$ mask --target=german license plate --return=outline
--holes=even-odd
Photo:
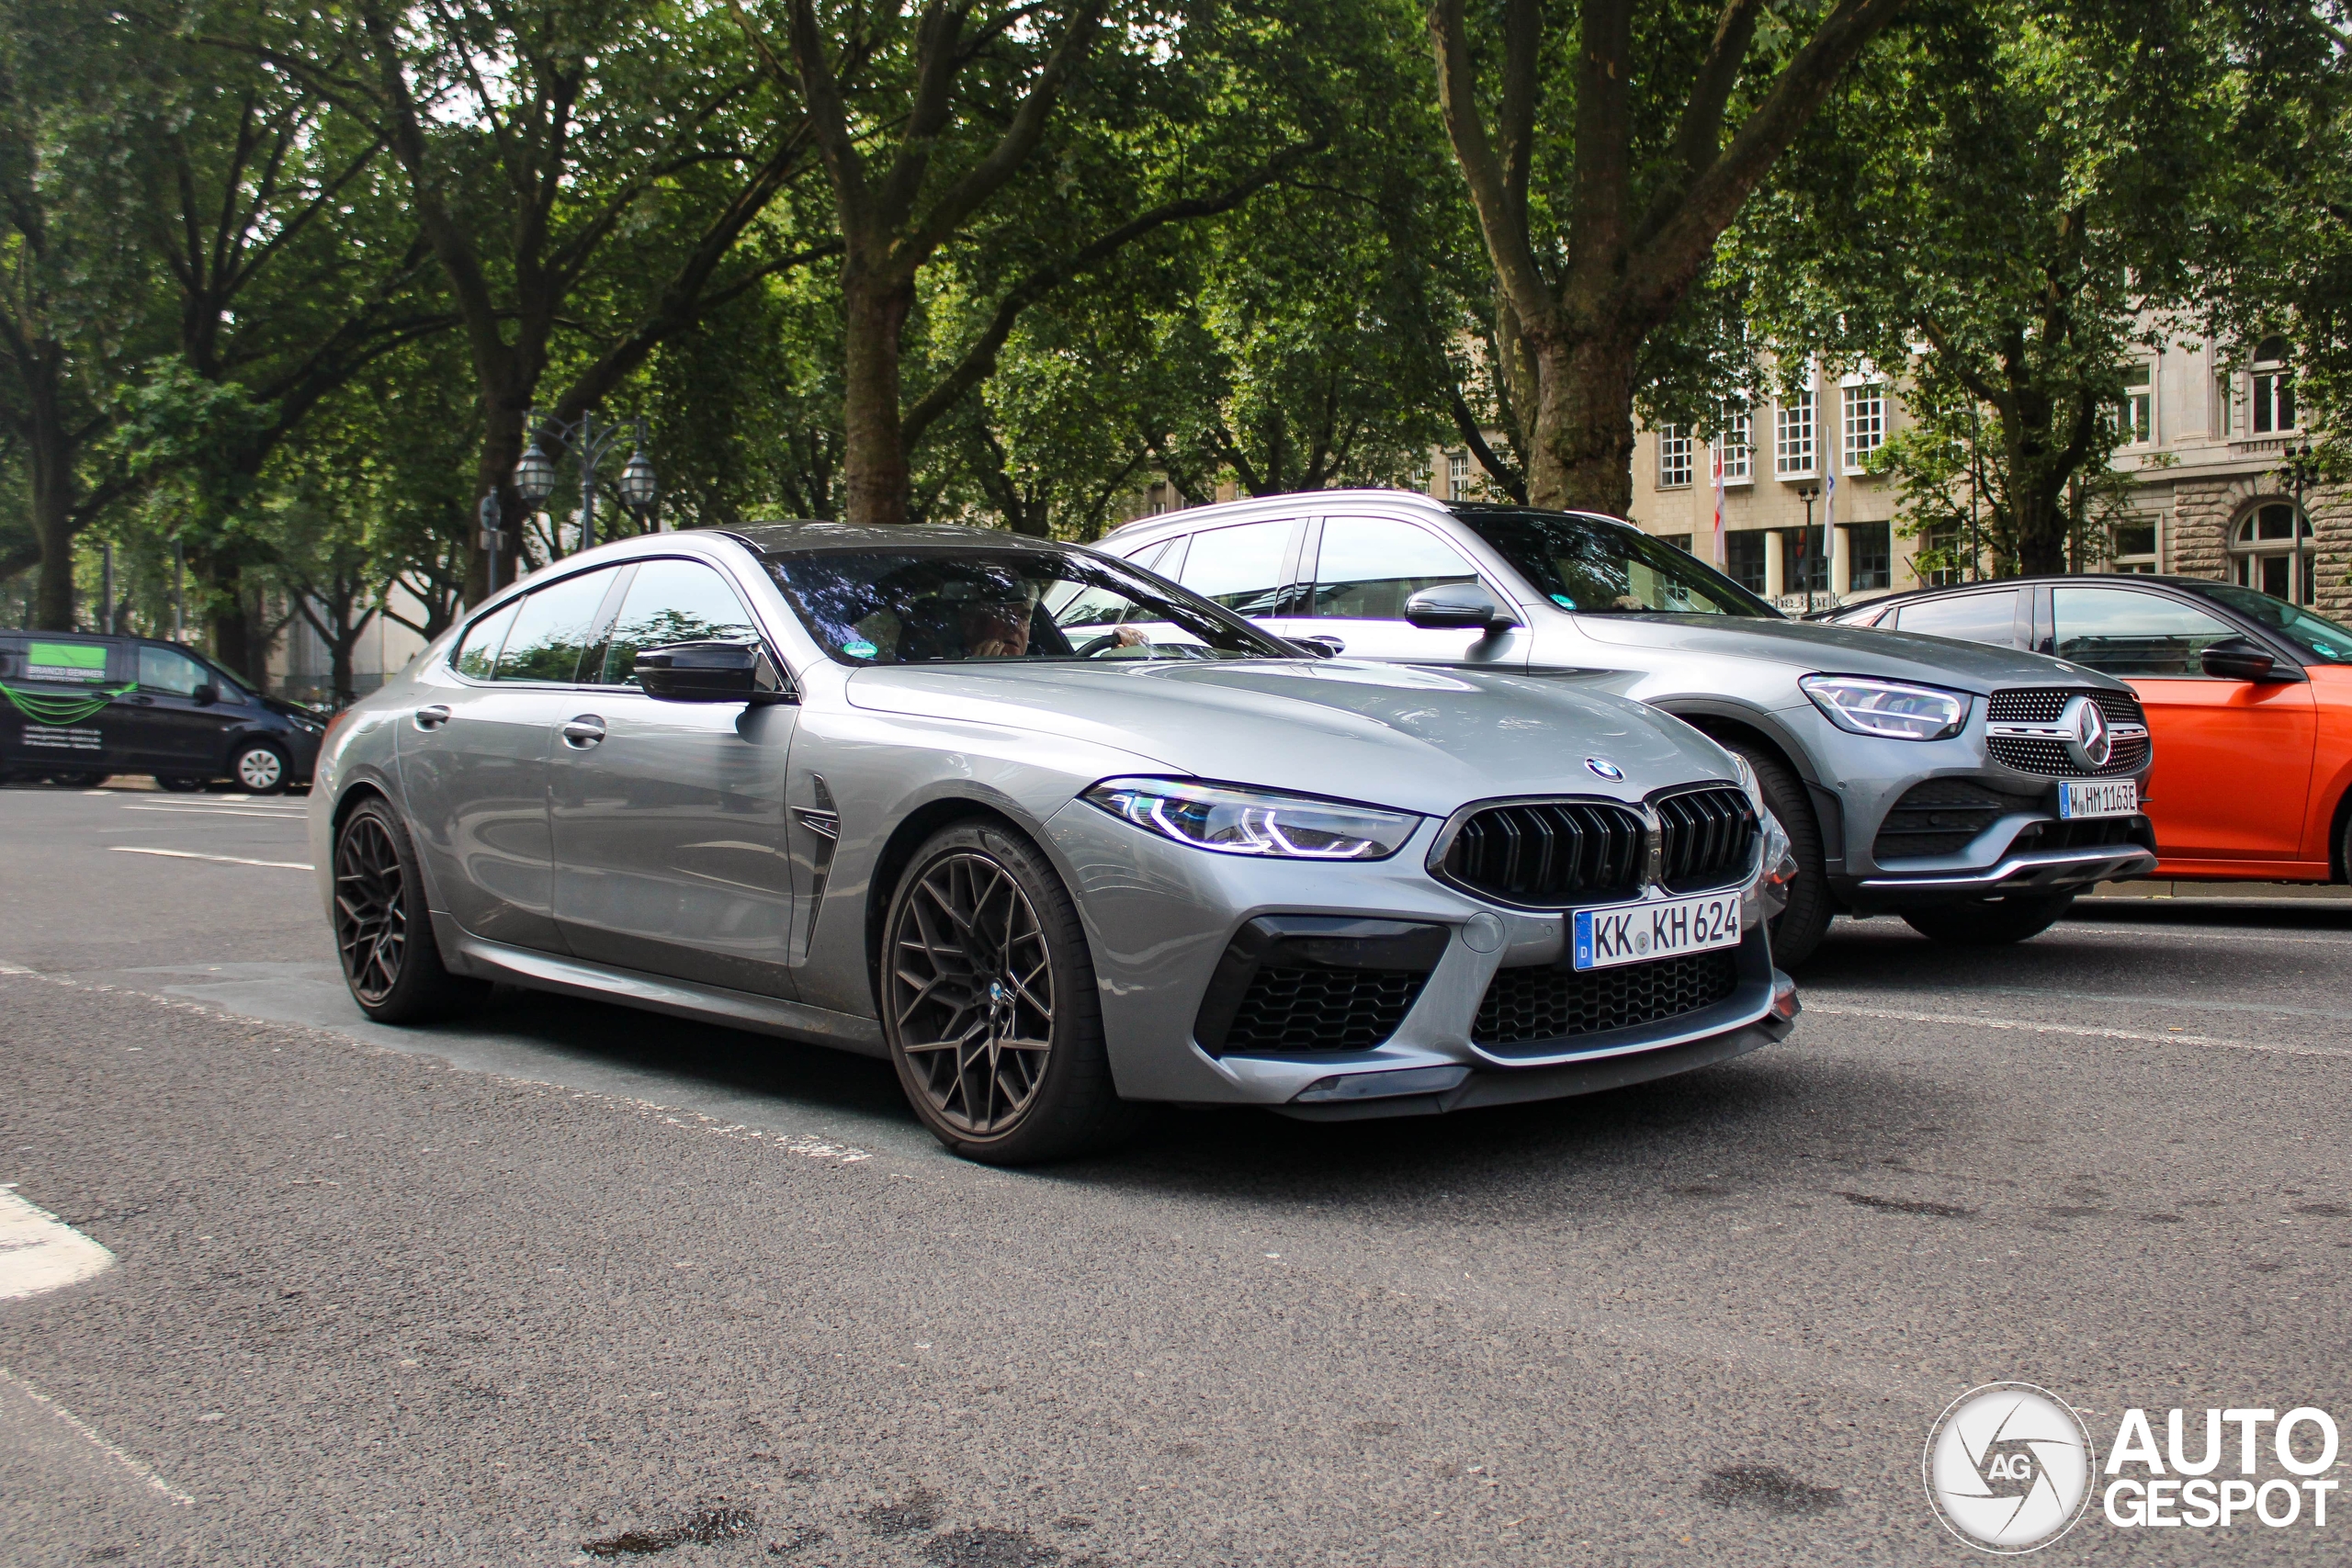
[[[2126,779],[2114,781],[2066,782],[2060,783],[2060,817],[2069,819],[2137,815],[2139,808],[2136,780]]]
[[[1740,939],[1741,893],[1736,890],[1695,897],[1577,911],[1574,916],[1573,968],[1582,971],[1645,962],[1738,944]]]

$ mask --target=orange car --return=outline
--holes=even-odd
[[[2136,574],[2013,579],[1901,594],[1837,612],[1834,621],[2030,649],[2124,679],[2139,693],[2154,739],[2154,763],[2143,807],[2155,827],[2160,877],[2325,882],[2352,880],[2352,630],[2254,589],[2209,580]]]

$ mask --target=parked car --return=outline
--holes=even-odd
[[[0,633],[0,774],[91,785],[116,773],[150,773],[165,788],[190,792],[220,778],[254,794],[274,794],[309,782],[326,721],[307,708],[253,692],[216,664],[179,644],[134,637],[30,631]]]
[[[1262,1105],[1310,1120],[1419,1113],[1580,1093],[1713,1064],[1784,1036],[1797,1008],[1762,925],[1788,857],[1750,773],[1713,741],[1585,678],[1320,660],[1122,561],[988,530],[803,524],[636,537],[571,558],[490,601],[334,726],[310,811],[321,896],[357,1005],[387,1022],[447,1010],[495,978],[889,1057],[916,1112],[947,1146],[984,1161],[1043,1159],[1115,1136],[1131,1101]]]
[[[1839,612],[1845,624],[1917,631],[2049,653],[2132,685],[2147,715],[2157,755],[2145,802],[2160,847],[2158,876],[2342,883],[2352,876],[2352,629],[2249,587],[2202,579],[2119,574],[2017,579],[1902,594]]]
[[[1112,533],[1102,547],[1250,616],[1268,632],[1360,657],[1460,669],[1603,668],[1628,672],[1627,693],[1698,728],[1747,761],[1794,844],[1800,871],[1772,942],[1784,967],[1811,954],[1835,912],[1897,913],[1926,935],[1961,942],[2010,942],[2046,929],[2079,891],[2105,879],[2143,874],[2155,864],[2154,838],[2137,804],[2150,748],[2138,702],[2121,681],[2023,651],[1902,635],[1880,637],[1795,622],[1689,554],[1614,518],[1505,506],[1442,503],[1416,491],[1318,491],[1213,506],[1138,521]]]

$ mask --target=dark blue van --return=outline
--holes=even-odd
[[[325,724],[311,709],[256,694],[195,651],[168,642],[131,637],[28,631],[0,633],[0,778],[47,778],[61,784],[91,784],[116,773],[151,773],[166,789],[192,791],[220,778],[252,794],[272,794],[309,783]]]

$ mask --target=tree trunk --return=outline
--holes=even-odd
[[[68,632],[75,629],[74,578],[75,486],[74,439],[65,425],[62,393],[62,356],[54,344],[43,344],[28,370],[24,389],[28,417],[24,433],[29,482],[30,523],[40,554],[34,604],[34,628]]]
[[[1559,333],[1533,344],[1539,392],[1532,423],[1527,484],[1529,503],[1538,508],[1590,511],[1623,518],[1631,512],[1634,434],[1632,412],[1638,340],[1623,341],[1602,334],[1571,335]]]
[[[853,263],[844,268],[845,347],[846,521],[856,524],[899,524],[909,520],[910,469],[901,436],[900,364],[903,328],[913,301],[913,284],[876,277]]]

